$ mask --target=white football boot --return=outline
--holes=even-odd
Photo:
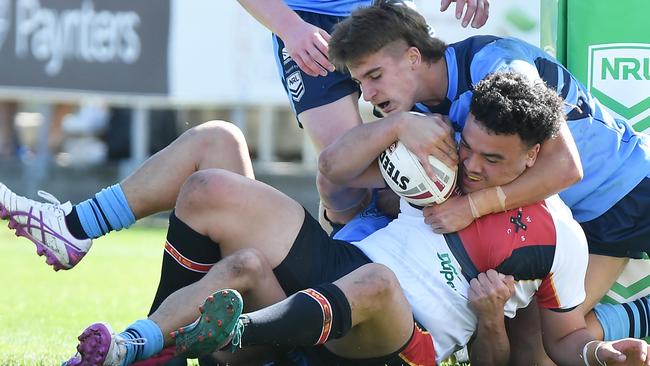
[[[42,203],[17,195],[0,182],[0,218],[9,220],[9,228],[15,230],[16,236],[26,237],[36,245],[36,251],[39,256],[45,255],[47,263],[53,266],[56,271],[63,269],[70,269],[80,261],[88,251],[92,244],[92,239],[78,239],[73,236],[68,229],[64,217],[71,212],[72,206],[70,202],[62,204],[52,195],[43,191],[38,191],[38,195],[50,203]]]

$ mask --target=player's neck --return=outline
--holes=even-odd
[[[428,65],[428,67],[422,76],[424,81],[424,88],[420,102],[428,106],[433,107],[441,103],[447,98],[448,86],[448,81],[447,66],[445,58],[443,56],[441,59]]]

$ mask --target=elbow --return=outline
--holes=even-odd
[[[318,168],[321,175],[322,175],[332,182],[337,183],[341,181],[337,175],[335,169],[336,164],[334,162],[335,160],[330,151],[331,149],[328,147],[323,150],[319,155],[318,162]]]
[[[574,159],[569,159],[566,165],[565,172],[566,172],[565,177],[565,183],[567,187],[572,185],[581,181],[584,175],[581,163],[579,157],[572,158]]]

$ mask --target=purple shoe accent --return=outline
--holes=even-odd
[[[109,351],[112,339],[111,333],[103,323],[95,323],[86,328],[78,338],[79,342],[77,348],[78,354],[63,364],[63,366],[102,366]]]
[[[40,217],[36,217],[30,212],[19,211],[13,212],[9,212],[9,222],[8,227],[16,231],[16,236],[27,238],[35,244],[38,256],[46,255],[46,264],[52,265],[55,271],[72,268],[75,265],[85,256],[86,252],[82,251],[59,234],[47,225],[43,223],[42,212],[40,213]],[[60,262],[54,253],[53,249],[43,244],[46,242],[46,234],[52,235],[62,241],[65,245],[69,260],[67,265]],[[41,240],[36,239],[31,233],[31,229],[36,229],[40,231],[41,235]],[[26,216],[28,219],[25,224],[20,224],[14,217]]]

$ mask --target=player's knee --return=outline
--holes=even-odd
[[[210,151],[214,146],[225,151],[232,151],[246,145],[245,138],[241,130],[234,124],[226,121],[218,120],[212,120],[201,124],[189,130],[185,133],[186,137],[191,143],[194,148],[201,151]]]
[[[243,281],[250,287],[254,286],[267,276],[272,269],[263,253],[256,249],[248,248],[236,252],[230,256],[230,260],[228,262],[228,270],[230,271],[230,275]]]
[[[363,292],[364,298],[368,299],[368,306],[382,308],[388,303],[392,302],[396,294],[398,294],[401,289],[398,280],[392,270],[382,264],[373,263],[363,266],[363,271],[359,281],[363,284]]]
[[[222,169],[210,169],[206,170],[198,171],[189,176],[181,188],[177,201],[176,207],[190,207],[195,209],[207,206],[214,208],[216,204],[228,204],[229,197],[232,197],[232,190],[238,185],[234,182],[236,174],[227,171]]]

